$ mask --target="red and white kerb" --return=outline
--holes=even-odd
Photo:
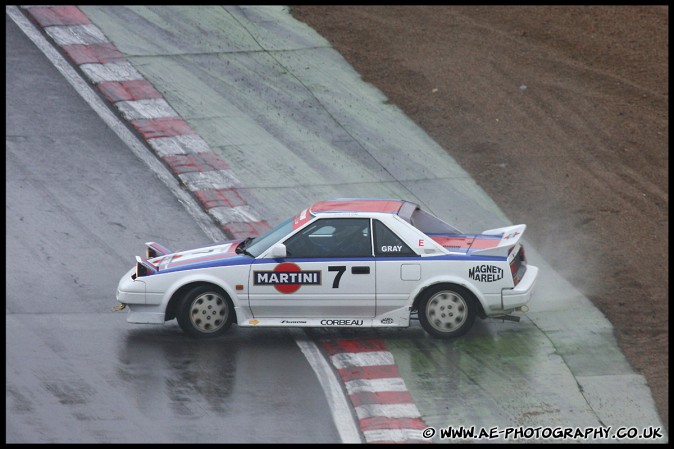
[[[366,339],[362,340],[323,341],[323,345],[331,361],[343,383],[359,420],[359,426],[367,443],[430,443],[431,441],[422,437],[422,430],[428,427],[423,420],[419,411],[398,370],[391,352],[387,351],[383,339]]]
[[[25,12],[52,40],[85,75],[105,99],[114,105],[124,119],[149,145],[158,157],[166,163],[176,176],[197,198],[205,209],[231,238],[241,238],[259,235],[271,228],[267,222],[260,219],[256,211],[242,199],[238,191],[240,183],[227,163],[223,161],[179,114],[170,105],[103,33],[77,6],[69,5],[52,6],[22,6]]]

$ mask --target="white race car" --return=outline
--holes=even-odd
[[[128,323],[161,323],[176,318],[183,331],[197,337],[212,337],[222,333],[235,321],[240,327],[408,327],[416,314],[422,326],[432,336],[446,338],[462,335],[470,329],[476,318],[496,317],[518,321],[513,311],[526,311],[538,272],[537,268],[527,264],[521,238],[526,226],[517,225],[484,231],[479,234],[464,234],[410,201],[383,199],[338,199],[317,203],[258,237],[224,242],[192,250],[173,252],[154,242],[148,242],[146,258],[136,257],[136,265],[121,278],[117,291],[118,310],[128,306]]]

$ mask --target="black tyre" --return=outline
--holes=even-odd
[[[230,297],[217,287],[205,285],[189,290],[180,303],[176,316],[179,325],[185,332],[194,337],[203,338],[215,337],[225,332],[230,326],[234,317],[234,309]]]
[[[436,338],[454,338],[462,335],[469,331],[477,317],[477,304],[474,295],[465,288],[454,285],[442,285],[428,289],[422,296],[418,304],[418,318],[425,331]]]

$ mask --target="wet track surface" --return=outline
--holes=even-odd
[[[323,390],[289,332],[281,330],[249,332],[233,327],[227,335],[211,342],[188,339],[173,321],[163,326],[141,326],[126,324],[126,313],[111,313],[117,281],[133,265],[133,256],[144,252],[144,242],[155,240],[177,249],[210,242],[166,186],[140,162],[79,96],[12,21],[6,18],[7,57],[6,234],[6,439],[7,443],[170,442],[232,443],[237,442],[339,442]]]
[[[128,325],[124,313],[111,313],[117,281],[144,249],[143,242],[154,240],[176,250],[207,243],[209,239],[161,181],[105,126],[23,34],[7,20],[7,261],[7,361],[7,442],[340,442],[325,395],[290,331],[232,328],[221,339],[197,342],[184,336],[174,321],[164,326]],[[368,86],[324,43],[315,44],[311,33],[271,10],[212,8],[224,20],[189,19],[204,10],[186,7],[174,9],[83,7],[172,104],[241,175],[240,193],[272,224],[320,198],[343,196],[410,197],[427,204],[444,218],[485,229],[506,224],[507,218],[459,167],[421,131]],[[462,340],[432,340],[415,321],[409,330],[314,329],[306,333],[314,339],[384,339],[427,425],[544,426],[656,425],[647,387],[616,348],[610,324],[567,283],[558,279],[533,248],[528,252],[531,263],[542,267],[539,292],[529,314],[519,323],[480,320]],[[223,44],[212,53],[192,50],[193,29],[179,24],[213,25],[214,40],[198,40],[199,45]],[[157,51],[147,20],[157,20],[169,38],[155,42],[178,46],[177,51]],[[285,52],[275,31],[308,48]],[[228,88],[242,80],[253,85],[242,91]],[[278,51],[258,51],[259,45],[279,45]],[[392,158],[402,148],[415,148],[415,152]],[[306,103],[318,111],[307,120]],[[311,156],[321,149],[327,149],[324,159]],[[265,62],[249,69],[250,58]],[[451,192],[452,203],[436,191]],[[269,91],[279,94],[271,107]]]

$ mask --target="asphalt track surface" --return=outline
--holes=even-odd
[[[221,443],[288,442],[333,442],[340,441],[323,390],[293,337],[284,330],[243,331],[234,326],[222,340],[204,342],[187,339],[176,325],[133,327],[125,322],[125,313],[111,313],[117,281],[133,263],[133,255],[141,253],[145,241],[170,241],[179,249],[211,242],[169,190],[98,117],[11,19],[6,18],[7,79],[6,192],[7,255],[6,352],[6,442],[11,443],[157,443],[180,442]]]
[[[27,276],[8,283],[7,329],[8,341],[7,424],[9,436],[23,442],[42,441],[210,441],[219,435],[210,424],[202,433],[188,428],[197,420],[221,426],[231,415],[217,412],[221,400],[204,405],[205,389],[181,370],[206,348],[206,358],[219,371],[226,358],[235,373],[243,369],[248,393],[260,402],[247,442],[283,440],[272,432],[283,426],[290,442],[298,434],[310,441],[338,441],[334,429],[306,434],[306,420],[288,421],[287,416],[330,417],[321,391],[306,395],[324,412],[293,415],[275,407],[278,379],[272,374],[263,379],[252,378],[244,360],[263,353],[265,366],[297,351],[287,333],[229,333],[219,343],[242,339],[256,350],[236,352],[236,361],[222,345],[200,346],[181,339],[174,324],[155,329],[130,330],[121,315],[103,316],[97,305],[111,297],[118,278],[144,241],[156,240],[173,247],[188,246],[200,230],[179,223],[179,204],[174,200],[147,202],[148,191],[156,199],[162,183],[131,188],[120,176],[138,170],[129,182],[151,179],[127,150],[128,162],[115,171],[108,162],[100,169],[115,179],[107,182],[72,167],[87,167],[79,153],[54,174],[42,141],[33,150],[44,174],[27,162],[24,147],[41,134],[53,149],[55,135],[72,140],[76,134],[61,131],[73,125],[72,119],[58,127],[39,126],[33,133],[21,130],[29,121],[8,117],[8,255],[25,255],[25,274],[35,263],[34,253],[61,262],[74,254],[82,266],[63,265],[67,271],[44,285]],[[144,17],[128,20],[129,9],[86,7],[86,12],[169,100],[190,123],[245,176],[241,192],[271,223],[324,196],[405,196],[431,206],[443,218],[482,224],[483,229],[506,224],[504,214],[422,133],[355,75],[335,52],[308,31],[277,12],[234,9],[214,11],[240,23],[260,46],[274,41],[273,32],[284,31],[285,42],[303,42],[279,24],[287,25],[302,38],[310,37],[308,49],[293,52],[243,51],[185,52],[185,37],[170,33],[177,23],[189,24],[190,7],[155,17],[155,29],[170,34],[171,40],[138,40],[134,33],[145,33],[150,10],[139,8],[132,12]],[[455,424],[491,426],[526,425],[571,426],[658,425],[650,394],[640,376],[633,374],[614,344],[611,327],[576,291],[548,272],[541,280],[545,289],[531,313],[519,324],[483,321],[461,341],[441,342],[427,338],[418,326],[403,332],[317,331],[313,337],[384,337],[427,423],[437,427]],[[42,200],[61,214],[60,220],[32,218],[42,225],[28,228],[20,222],[42,210],[23,200],[30,185],[44,185],[49,178],[62,184],[40,190],[62,192]],[[110,243],[120,271],[110,279],[110,266],[96,276],[79,277],[84,270],[95,271],[88,260],[100,260],[100,230],[118,227],[108,221],[127,227],[113,232]],[[129,221],[108,220],[86,229],[77,224],[68,232],[73,238],[40,238],[43,226],[67,225],[79,212],[81,223],[123,215]],[[26,72],[41,76],[37,85],[58,85],[58,74],[46,66],[37,71],[29,63],[17,84],[26,85]],[[149,392],[148,384],[162,383],[161,393],[142,395],[147,402],[134,403],[138,396],[118,392],[124,382],[136,382],[137,394]],[[31,102],[26,116],[61,97],[67,85]],[[109,428],[145,429],[135,424],[139,415],[153,431],[127,439]],[[255,138],[247,144],[244,132],[234,136],[243,141],[218,142],[236,124],[247,128]],[[269,62],[277,72],[279,63],[298,80],[305,73],[301,89],[286,77],[266,76]],[[466,195],[448,206],[433,193],[440,187]],[[299,370],[302,388],[315,376],[305,362],[287,365]],[[99,188],[89,209],[71,192]],[[99,121],[101,129],[83,140],[86,148],[95,148],[107,131]],[[60,362],[60,373],[42,360],[67,358],[69,352],[80,365]],[[109,207],[98,207],[102,198],[128,186]],[[240,43],[236,25],[231,35],[205,43]],[[21,56],[30,55],[30,43],[10,34],[8,22],[8,42],[24,42]],[[246,96],[222,86],[243,81],[248,88]],[[88,297],[64,280],[71,277],[90,289]],[[106,391],[131,412],[115,412]],[[51,253],[32,243],[37,240],[59,245]],[[187,379],[188,393],[175,395],[172,388]],[[277,93],[271,105],[255,103],[272,91]],[[310,156],[321,148],[333,148],[323,160]],[[529,253],[532,264],[547,267],[533,249]],[[409,144],[420,151],[413,154],[394,151]],[[22,357],[24,341],[30,341],[31,358]],[[315,116],[300,113],[306,105],[317,107]],[[231,71],[223,70],[226,58],[238,61]],[[94,240],[76,250],[77,238]],[[145,48],[130,50],[124,45],[133,41]],[[289,342],[285,350],[273,347],[285,338]],[[26,229],[31,233],[15,237],[9,232]],[[167,44],[179,46],[181,51],[164,51]],[[338,122],[337,133],[332,135],[330,119]],[[346,84],[351,90],[348,97],[338,89]],[[257,15],[270,14],[270,20],[254,20]],[[325,167],[332,168],[331,179],[325,180]],[[254,433],[253,427],[270,430],[267,434]],[[283,172],[282,183],[269,174]],[[47,401],[33,391],[48,391]],[[44,290],[60,299],[47,301]],[[276,427],[259,422],[265,415]],[[27,297],[25,284],[36,287]],[[85,329],[91,339],[78,340]],[[268,395],[251,394],[267,387]],[[37,308],[43,321],[32,319]],[[86,420],[88,431],[76,430]],[[137,214],[155,214],[139,221]],[[130,374],[127,362],[135,353]],[[176,209],[163,210],[172,201]],[[63,107],[54,108],[62,119]],[[294,154],[285,153],[292,142]],[[378,146],[390,155],[376,153]],[[109,144],[100,149],[109,155]],[[105,285],[88,285],[99,280]]]

